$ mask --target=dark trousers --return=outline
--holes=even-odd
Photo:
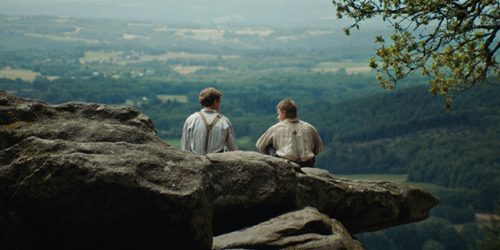
[[[300,161],[292,161],[298,164],[301,168],[304,167],[309,167],[314,168],[315,161],[315,157],[313,157],[313,158],[309,160],[304,162]],[[278,155],[273,155],[276,157],[288,160],[288,159],[285,158]]]
[[[313,158],[309,160],[304,162],[300,161],[296,161],[296,162],[301,168],[304,167],[309,167],[314,168],[315,161],[315,157],[313,157]]]

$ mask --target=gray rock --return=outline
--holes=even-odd
[[[335,177],[325,170],[314,168],[302,168],[303,174],[297,174],[300,182],[297,201],[298,207],[309,206],[315,207],[320,211],[338,220],[352,233],[372,231],[378,230],[402,224],[424,220],[429,216],[430,209],[438,204],[438,199],[428,192],[409,186],[380,181],[357,181],[344,179]]]
[[[127,108],[114,108],[101,105],[73,103],[51,106],[39,101],[20,99],[0,92],[0,241],[3,249],[38,249],[42,248],[61,249],[101,249],[110,248],[135,249],[160,248],[183,249],[210,249],[212,241],[211,222],[212,207],[207,195],[206,161],[191,154],[181,152],[164,143],[156,137],[151,120],[135,110]]]
[[[214,206],[214,231],[216,235],[229,232],[264,221],[268,219],[295,209],[295,199],[298,188],[298,181],[296,173],[292,165],[287,161],[274,157],[264,155],[254,152],[229,152],[221,154],[211,154],[205,155],[211,163],[208,169],[212,190]]]
[[[229,152],[222,154],[210,154],[206,156],[210,160],[209,173],[214,192],[214,231],[215,235],[231,232],[280,215],[287,211],[292,211],[309,206],[317,208],[321,212],[342,222],[348,229],[352,233],[372,231],[406,223],[419,221],[428,217],[429,210],[437,204],[438,200],[431,194],[425,191],[399,184],[373,181],[355,181],[337,178],[325,170],[314,168],[300,168],[295,164],[285,160],[252,152]]]
[[[340,249],[353,250],[363,249],[360,242],[353,239],[349,233],[339,222],[320,213],[315,208],[307,207],[301,210],[287,213],[249,228],[215,237],[212,249],[294,249],[298,250],[315,249],[323,249],[336,250]]]
[[[437,203],[437,199],[425,191],[385,182],[361,182],[336,178],[325,170],[300,168],[295,164],[285,160],[252,152],[230,152],[199,157],[176,149],[164,143],[156,136],[152,121],[138,111],[128,108],[116,108],[95,104],[71,103],[52,106],[40,101],[18,98],[0,91],[0,240],[3,249],[31,249],[35,248],[70,249],[120,248],[125,249],[165,248],[176,249],[210,249],[213,235],[232,232],[308,206],[315,207],[322,213],[343,223],[351,233],[376,230],[396,225],[425,219],[430,209]],[[332,231],[331,237],[351,237],[338,231]],[[302,217],[288,217],[291,223],[300,223]],[[302,237],[311,241],[306,232]],[[313,242],[327,242],[318,239]]]

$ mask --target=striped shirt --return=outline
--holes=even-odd
[[[191,115],[187,118],[183,127],[183,132],[181,140],[181,150],[194,152],[195,154],[200,155],[205,154],[205,141],[207,130],[205,125],[199,113],[197,112]],[[222,115],[221,115],[220,119],[216,122],[210,132],[207,147],[207,153],[230,151],[235,151],[237,148],[235,141],[234,131],[229,119]],[[207,109],[203,109],[200,111],[205,116],[209,125],[214,120],[219,113],[215,111]]]
[[[308,123],[297,119],[286,119],[279,122],[268,129],[258,140],[256,144],[257,149],[262,153],[269,154],[269,146],[272,146],[276,150],[275,154],[280,157],[297,162],[306,162],[312,160],[317,154],[321,152],[323,147],[321,139],[318,133],[314,127]]]

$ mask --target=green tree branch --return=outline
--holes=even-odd
[[[360,23],[368,19],[379,17],[393,28],[393,33],[390,38],[391,42],[387,43],[382,37],[378,36],[375,41],[380,46],[375,53],[377,57],[370,60],[370,66],[378,71],[377,78],[382,87],[389,89],[394,89],[398,81],[418,70],[424,75],[429,77],[429,89],[432,94],[438,94],[446,97],[445,105],[447,109],[451,108],[451,103],[454,96],[467,90],[476,85],[486,81],[488,75],[493,74],[500,78],[500,71],[496,57],[500,45],[497,36],[500,25],[500,3],[496,0],[391,0],[333,0],[339,18],[349,17],[354,22],[343,30],[348,36],[353,28],[359,29]]]

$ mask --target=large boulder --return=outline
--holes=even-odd
[[[287,213],[249,228],[215,237],[214,240],[213,249],[275,249],[316,250],[320,249],[337,250],[343,249],[348,250],[358,250],[363,249],[360,242],[352,238],[350,234],[338,221],[318,212],[316,208],[307,207],[301,210]]]
[[[207,195],[206,161],[202,158],[176,150],[157,138],[150,119],[135,110],[127,108],[114,108],[102,105],[70,103],[52,106],[39,101],[17,98],[0,91],[0,241],[3,249],[33,249],[37,248],[66,249],[100,249],[107,248],[136,249],[159,248],[182,249],[210,249],[212,241],[211,222],[212,207]]]
[[[298,181],[294,165],[284,160],[254,152],[229,152],[221,154],[207,154],[206,156],[210,163],[208,170],[212,190],[214,209],[214,234],[227,233],[245,226],[249,226],[295,209],[295,200],[298,189]]]
[[[352,233],[372,231],[406,223],[419,221],[428,217],[429,210],[436,205],[438,201],[432,194],[419,189],[399,184],[375,181],[355,181],[337,178],[327,171],[316,168],[300,168],[295,164],[283,159],[263,155],[253,152],[229,152],[222,154],[209,154],[205,157],[210,161],[209,172],[214,196],[214,231],[216,235],[233,231],[279,215],[286,211],[291,211],[309,206],[317,208],[321,212],[340,221]]]
[[[438,199],[430,193],[414,187],[382,181],[360,181],[337,178],[325,170],[314,168],[302,168],[302,173],[298,174],[300,186],[297,201],[299,207],[306,206],[313,206],[323,213],[342,222],[345,227],[352,233],[374,231],[402,224],[420,221],[428,217],[430,209],[437,205]]]

